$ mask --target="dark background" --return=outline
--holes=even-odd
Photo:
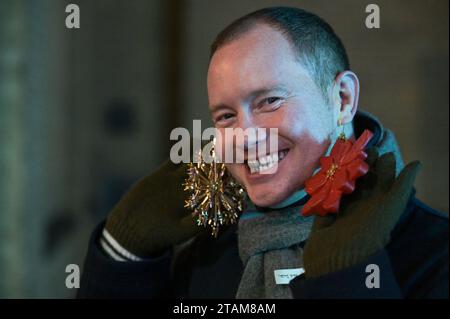
[[[202,119],[203,129],[211,125],[207,111],[206,76],[210,44],[216,34],[230,22],[246,13],[266,6],[279,5],[298,6],[317,13],[332,25],[347,47],[353,69],[361,79],[360,108],[376,114],[397,136],[406,162],[416,159],[422,160],[423,168],[417,180],[418,197],[437,209],[448,211],[448,132],[448,0],[366,1],[361,0],[267,1],[233,0],[224,1],[188,0],[77,0],[71,1],[53,0],[1,0],[0,5],[0,297],[53,297],[64,298],[73,296],[75,291],[65,288],[65,266],[70,263],[82,265],[89,235],[95,224],[102,220],[127,187],[138,178],[148,173],[168,156],[170,130],[178,125],[191,129],[193,119]],[[79,5],[81,12],[81,29],[65,28],[65,6],[71,2]],[[372,2],[381,8],[381,29],[365,28],[365,7]]]

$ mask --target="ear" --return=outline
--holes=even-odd
[[[343,125],[344,124],[350,123],[353,119],[356,113],[358,107],[359,93],[360,88],[358,78],[354,72],[348,71],[344,71],[338,74],[334,82],[333,90],[332,94],[333,98],[332,102],[334,111],[335,110],[336,118],[341,120]]]

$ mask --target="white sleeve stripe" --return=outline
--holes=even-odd
[[[102,235],[100,239],[102,246],[103,250],[105,251],[106,248],[107,252],[110,256],[112,255],[119,258],[124,261],[133,261],[129,259],[128,259],[113,248],[105,238]]]
[[[100,243],[102,247],[105,252],[106,253],[115,260],[124,262],[126,261],[125,259],[121,257],[112,250],[106,243],[102,237],[100,240]]]
[[[128,259],[132,261],[144,261],[144,259],[137,256],[133,254],[120,245],[109,233],[106,229],[103,229],[102,236],[105,241],[120,255],[125,259]]]

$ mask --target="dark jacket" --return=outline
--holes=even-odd
[[[294,298],[448,298],[448,216],[433,210],[421,202],[412,195],[402,216],[391,234],[390,244],[362,263],[349,268],[314,279],[307,279],[302,275],[289,282]],[[99,245],[99,239],[104,223],[97,227],[92,236],[85,263],[78,297],[85,298],[142,298],[165,297],[206,298],[234,298],[243,272],[243,266],[238,253],[236,226],[231,226],[221,233],[216,240],[206,233],[200,236],[179,252],[168,251],[161,257],[142,262],[119,262],[106,255]],[[368,127],[374,134],[375,145],[380,145],[390,151],[396,148],[396,142],[391,133],[383,128],[377,120],[369,115],[359,113],[355,122],[355,134]],[[370,264],[378,265],[380,272],[380,287],[369,289],[366,285],[367,272],[366,267]],[[394,152],[397,158],[398,170],[403,166],[399,152]]]
[[[448,216],[435,211],[412,196],[401,219],[393,231],[390,242],[385,248],[362,263],[347,269],[315,279],[306,279],[301,275],[290,282],[294,298],[448,298]],[[231,226],[214,241],[208,233],[197,237],[191,245],[179,253],[171,271],[172,252],[168,251],[165,255],[150,261],[142,262],[123,262],[115,261],[104,254],[99,245],[99,237],[104,223],[97,227],[92,236],[84,267],[81,285],[77,296],[81,298],[145,298],[168,297],[203,298],[234,298],[243,270],[243,266],[238,254],[236,226]],[[368,275],[365,268],[369,264],[377,264],[380,270],[380,288],[367,288],[365,282]]]

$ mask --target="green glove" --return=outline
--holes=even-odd
[[[390,239],[391,233],[405,209],[413,189],[414,180],[421,164],[417,161],[408,164],[396,178],[395,174],[396,162],[393,152],[379,157],[377,148],[373,148],[368,151],[367,161],[370,168],[368,173],[357,181],[355,193],[342,198],[341,207],[337,216],[316,217],[310,236],[304,248],[304,257],[305,277],[314,278],[350,267],[362,262],[386,246]]]
[[[168,159],[158,170],[139,181],[128,191],[111,212],[107,219],[106,229],[119,244],[132,253],[141,257],[155,256],[173,245],[183,242],[193,236],[200,231],[193,218],[183,206],[185,197],[182,185],[186,176],[187,165],[183,164],[174,164]]]

